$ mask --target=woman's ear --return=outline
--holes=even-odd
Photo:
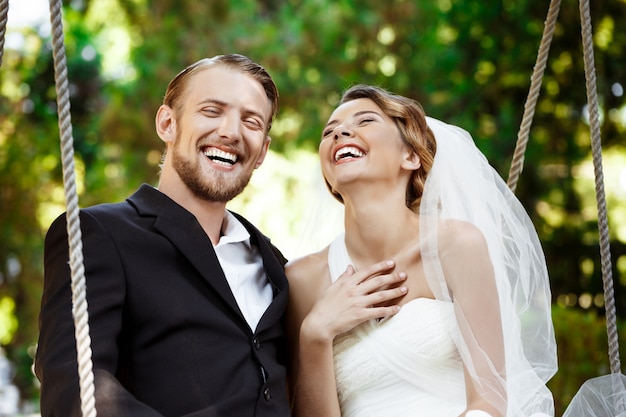
[[[177,129],[176,121],[174,115],[173,109],[166,105],[161,105],[158,110],[156,114],[155,121],[156,130],[158,135],[166,144],[174,141],[176,137],[176,127]]]
[[[402,169],[410,170],[414,171],[419,169],[421,166],[421,160],[415,151],[405,148],[401,165]]]

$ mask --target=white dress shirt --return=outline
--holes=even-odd
[[[252,331],[256,329],[258,322],[273,299],[273,291],[264,270],[262,259],[257,247],[251,245],[249,232],[230,212],[226,211],[222,227],[222,235],[217,245],[214,246],[215,251],[235,299],[244,317],[248,323]]]

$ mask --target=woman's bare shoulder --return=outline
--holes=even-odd
[[[289,304],[287,317],[288,321],[294,328],[298,328],[301,322],[311,309],[316,301],[327,287],[331,284],[330,273],[328,267],[328,247],[322,250],[293,260],[287,263],[285,267],[285,271],[289,282]]]
[[[291,285],[303,284],[303,281],[308,282],[323,275],[328,269],[328,247],[326,247],[319,251],[296,258],[288,262],[285,266],[285,271]]]
[[[481,250],[486,249],[486,243],[485,238],[480,229],[475,225],[469,222],[460,220],[449,219],[443,220],[439,229],[439,241],[440,251],[447,252],[461,252]]]
[[[441,229],[439,244],[440,261],[448,284],[453,290],[463,288],[463,291],[467,291],[467,286],[480,288],[493,280],[493,271],[486,239],[481,230],[475,225],[466,221],[452,220],[446,220],[446,227]]]

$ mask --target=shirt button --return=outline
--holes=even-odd
[[[259,338],[254,338],[253,340],[253,344],[256,349],[259,349],[260,347],[260,343],[258,339]]]
[[[265,388],[264,393],[264,397],[266,401],[270,401],[271,397],[270,391],[269,388]]]

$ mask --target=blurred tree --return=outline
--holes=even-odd
[[[63,194],[58,191],[62,183],[58,134],[52,55],[49,48],[34,30],[25,29],[23,33],[23,50],[7,50],[3,64],[1,109],[5,116],[0,123],[0,222],[3,228],[0,243],[0,297],[11,297],[16,307],[13,311],[18,325],[8,341],[3,341],[9,357],[14,360],[23,371],[17,373],[16,382],[24,396],[37,396],[36,387],[31,376],[28,351],[37,338],[37,316],[42,290],[42,255],[43,225],[39,222],[48,207],[63,204]],[[96,51],[90,44],[90,33],[77,21],[70,26],[66,44],[71,92],[75,147],[84,164],[90,166],[100,157],[92,132],[97,119],[100,87],[99,64]]]
[[[285,185],[282,205],[286,211],[299,209],[305,180],[286,171],[297,170],[301,177],[309,173],[299,166],[302,150],[315,151],[322,127],[344,88],[358,82],[376,84],[419,100],[430,115],[466,128],[501,175],[507,176],[549,2],[540,1],[485,0],[481,2],[454,2],[449,0],[335,1],[305,0],[218,0],[209,2],[197,0],[68,0],[64,9],[65,35],[72,95],[72,114],[81,206],[122,199],[143,182],[156,184],[162,144],[154,132],[153,119],[168,81],[180,69],[201,57],[240,51],[265,65],[275,78],[281,92],[280,111],[272,132],[272,148],[284,157],[274,161],[284,182],[264,180]],[[6,51],[0,76],[0,219],[0,290],[1,314],[16,316],[2,341],[11,359],[29,368],[26,352],[36,340],[36,317],[41,293],[43,236],[52,219],[64,210],[50,43],[34,30],[24,30],[24,48]],[[560,305],[602,311],[601,284],[593,179],[588,168],[590,156],[578,2],[563,1],[517,193],[534,220],[546,252],[555,300]],[[602,132],[605,151],[624,156],[623,137],[626,125],[623,91],[626,32],[617,29],[626,25],[626,2],[602,0],[591,4],[598,86],[603,119]],[[615,276],[626,280],[626,235],[624,215],[610,218]],[[27,396],[34,392],[31,377],[24,371],[19,386]],[[618,314],[626,316],[626,296],[617,282]],[[625,202],[617,190],[609,189],[610,209]],[[241,199],[252,206],[263,195],[262,187],[258,196]],[[296,222],[293,211],[285,216],[272,216]]]

